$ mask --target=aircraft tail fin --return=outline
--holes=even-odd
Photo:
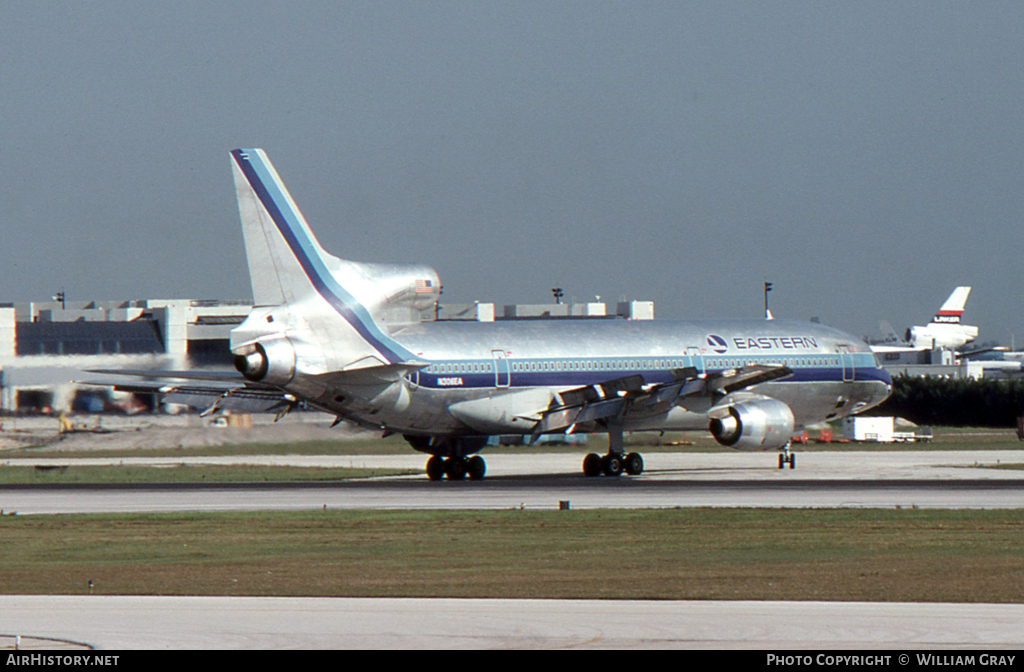
[[[374,266],[338,259],[322,248],[264,151],[260,149],[237,149],[230,152],[255,306],[284,306],[303,315],[306,320],[322,324],[324,331],[340,342],[348,338],[346,350],[353,357],[369,352],[378,359],[390,362],[404,361],[412,356],[383,330],[374,315],[386,307],[389,296],[373,301],[373,296],[391,288],[384,273]],[[436,274],[430,275],[422,271],[430,290],[429,298],[440,291]],[[418,276],[398,279],[412,287]],[[418,299],[421,293],[411,288],[407,293]]]
[[[941,307],[932,320],[933,323],[956,324],[960,323],[966,302],[971,290],[971,286],[960,286],[953,291]]]
[[[895,330],[889,322],[885,320],[880,320],[878,324],[883,337],[883,342],[888,343],[900,343],[901,341]]]
[[[237,149],[232,152],[234,177],[255,305],[277,305],[293,302],[302,295],[315,291],[315,272],[318,265],[323,266],[326,255],[265,153],[260,149]]]

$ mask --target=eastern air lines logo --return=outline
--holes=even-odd
[[[728,348],[728,344],[724,338],[720,336],[711,334],[706,337],[707,344],[715,353],[720,354],[727,352]]]

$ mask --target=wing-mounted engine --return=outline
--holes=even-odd
[[[720,444],[742,450],[770,450],[784,447],[791,439],[795,426],[794,416],[789,406],[783,402],[767,397],[756,397],[713,408],[709,413],[711,419],[709,430],[713,436]]]

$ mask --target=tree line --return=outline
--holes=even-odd
[[[920,425],[999,427],[1017,427],[1017,417],[1024,415],[1024,379],[1001,380],[993,379],[952,379],[901,375],[893,378],[893,393],[887,401],[871,411],[872,415],[890,415],[904,418]]]

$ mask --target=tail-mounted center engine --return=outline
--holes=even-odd
[[[731,405],[719,416],[712,419],[708,430],[720,444],[742,450],[769,450],[782,448],[790,441],[793,434],[795,423],[793,414],[788,405],[777,400],[767,398],[739,402]]]
[[[255,342],[250,351],[244,354],[237,354],[234,359],[235,368],[248,380],[282,386],[291,381],[296,371],[296,349],[290,340],[286,336]]]

